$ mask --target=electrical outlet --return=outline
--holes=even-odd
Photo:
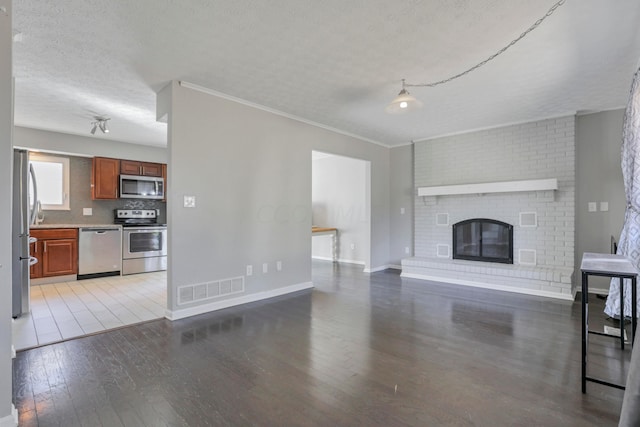
[[[92,208],[83,208],[83,216],[92,216]]]
[[[253,270],[252,265],[247,265],[246,268],[246,276],[252,276],[253,272]]]
[[[410,254],[410,249],[409,247],[405,247],[405,254]]]
[[[405,214],[405,209],[406,208],[402,207],[400,209],[400,214],[403,215]]]
[[[609,210],[609,207],[608,202],[600,202],[600,211],[605,212]]]
[[[281,271],[282,269],[282,261],[277,261],[276,264],[276,269],[277,271]]]
[[[268,263],[263,263],[262,268],[263,273],[268,273]]]
[[[350,248],[352,249],[350,250],[355,250],[356,245],[354,244],[356,243],[351,243]]]
[[[597,203],[595,202],[589,202],[588,205],[588,212],[596,212],[597,210]]]
[[[196,204],[196,197],[194,196],[186,196],[185,194],[184,199],[184,201],[183,206],[186,208],[195,208]]]

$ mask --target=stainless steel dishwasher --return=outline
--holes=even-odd
[[[120,275],[122,263],[122,234],[121,227],[117,226],[104,226],[100,227],[84,227],[79,229],[78,258],[78,279],[84,279],[107,276]]]

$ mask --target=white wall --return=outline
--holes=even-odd
[[[64,154],[72,155],[109,157],[163,163],[167,163],[168,156],[166,147],[157,147],[145,145],[126,143],[87,136],[82,136],[34,129],[16,126],[14,133],[14,147],[34,149]]]
[[[369,245],[370,222],[369,217],[369,196],[366,191],[368,187],[367,162],[357,159],[331,155],[313,160],[312,173],[312,221],[313,225],[338,228],[339,232],[338,256],[340,261],[361,264],[366,264],[370,250]],[[313,258],[328,259],[333,259],[333,250],[332,237],[328,235],[319,235],[312,238],[312,254]]]
[[[13,154],[12,139],[13,117],[12,74],[12,0],[0,0],[0,7],[6,8],[6,13],[0,12],[0,101],[0,156],[0,200],[9,201],[1,204],[0,209],[0,314],[0,375],[0,427],[16,425],[12,411],[12,366],[11,343],[12,281],[11,263],[12,245],[11,233],[12,225],[12,180]]]
[[[622,129],[624,110],[615,110],[576,117],[576,247],[575,260],[576,272],[578,274],[583,252],[610,252],[610,237],[614,236],[618,241],[622,229],[626,204],[621,166]],[[602,290],[608,291],[610,281],[603,278],[592,278],[590,282],[590,291]],[[598,210],[594,212],[588,212],[588,202],[596,202]],[[600,202],[608,202],[608,211],[600,211]]]
[[[179,306],[177,299],[178,288],[233,277],[245,276],[246,296],[263,297],[309,285],[311,278],[311,151],[316,150],[371,161],[371,223],[372,231],[371,268],[386,266],[388,259],[389,237],[388,199],[389,195],[389,156],[386,148],[199,91],[180,86],[175,81],[158,95],[165,105],[170,98],[168,150],[170,158],[168,212],[169,234],[169,317],[174,318],[214,309],[220,305],[203,301]],[[196,196],[196,208],[183,208],[184,195]],[[282,272],[274,272],[275,261],[283,261]],[[254,274],[246,277],[246,265],[252,265]],[[269,273],[262,274],[262,263],[268,263]]]

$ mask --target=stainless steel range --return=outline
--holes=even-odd
[[[155,271],[166,270],[167,266],[167,225],[157,223],[157,211],[153,209],[115,209],[114,222],[123,226],[122,273],[124,275]]]

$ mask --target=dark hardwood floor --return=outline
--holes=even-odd
[[[172,322],[160,320],[17,353],[14,365],[14,398],[22,426],[307,426],[617,426],[623,391],[589,382],[586,396],[580,392],[580,304],[561,301],[401,278],[396,270],[364,275],[359,267],[313,262],[314,290]],[[612,338],[592,337],[590,344],[590,374],[624,382],[630,351],[621,352]],[[592,329],[605,324],[602,300],[591,298]]]

